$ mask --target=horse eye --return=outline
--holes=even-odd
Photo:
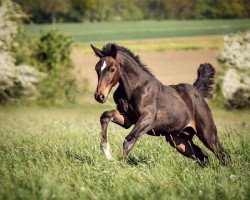
[[[115,68],[113,66],[110,71],[113,72],[115,72]]]

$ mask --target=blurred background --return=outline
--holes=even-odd
[[[95,0],[2,0],[0,11],[1,18],[0,25],[1,29],[0,38],[0,71],[1,75],[0,86],[0,102],[3,106],[7,103],[53,105],[93,103],[93,93],[97,83],[94,67],[98,60],[91,51],[90,43],[100,48],[108,42],[114,42],[130,49],[141,56],[142,60],[164,84],[175,84],[181,82],[193,83],[196,76],[196,70],[200,63],[210,62],[218,69],[217,78],[216,93],[213,102],[233,108],[244,108],[249,106],[249,36],[250,22],[248,18],[250,14],[250,3],[246,0],[144,0],[109,0],[105,1]],[[230,85],[231,80],[233,76],[234,83]]]

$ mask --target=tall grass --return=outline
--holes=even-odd
[[[89,107],[63,108],[38,108],[34,107],[20,108],[1,108],[0,113],[0,199],[250,199],[250,177],[249,164],[250,160],[249,133],[249,124],[240,125],[244,122],[249,123],[249,113],[242,113],[239,118],[231,112],[215,110],[216,121],[219,120],[219,134],[224,147],[229,150],[232,157],[232,164],[226,167],[220,166],[218,160],[209,151],[210,165],[206,168],[202,168],[192,160],[183,157],[168,145],[162,137],[153,137],[145,135],[140,139],[131,153],[130,160],[125,162],[122,158],[122,142],[128,131],[111,124],[109,130],[112,152],[115,160],[111,162],[106,161],[99,149],[99,116],[107,107],[94,106]],[[205,147],[197,140],[198,145]],[[240,123],[235,123],[236,117]],[[226,116],[226,121],[222,120]]]

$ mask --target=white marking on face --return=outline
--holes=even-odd
[[[101,71],[103,71],[106,67],[106,62],[104,60],[102,67],[101,66]]]

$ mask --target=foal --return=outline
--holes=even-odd
[[[106,111],[100,116],[101,128],[101,147],[107,159],[111,159],[107,130],[108,124],[111,121],[127,129],[133,125],[133,129],[126,137],[123,144],[123,155],[126,158],[138,139],[145,133],[155,136],[165,136],[167,142],[185,156],[196,160],[202,165],[208,164],[208,156],[206,152],[192,142],[194,134],[202,141],[204,145],[216,155],[222,164],[226,164],[226,159],[229,156],[221,145],[218,139],[216,127],[213,120],[211,112],[204,98],[209,97],[214,83],[214,78],[215,70],[209,63],[201,64],[198,70],[198,77],[193,85],[182,83],[175,85],[165,86],[158,80],[154,76],[141,62],[138,56],[136,56],[126,48],[113,44],[108,44],[101,50],[91,45],[94,52],[100,59],[95,67],[98,77],[98,85],[94,96],[97,101],[101,103],[105,103],[109,93],[116,84],[119,84],[113,96],[115,102],[117,106],[117,110]]]

